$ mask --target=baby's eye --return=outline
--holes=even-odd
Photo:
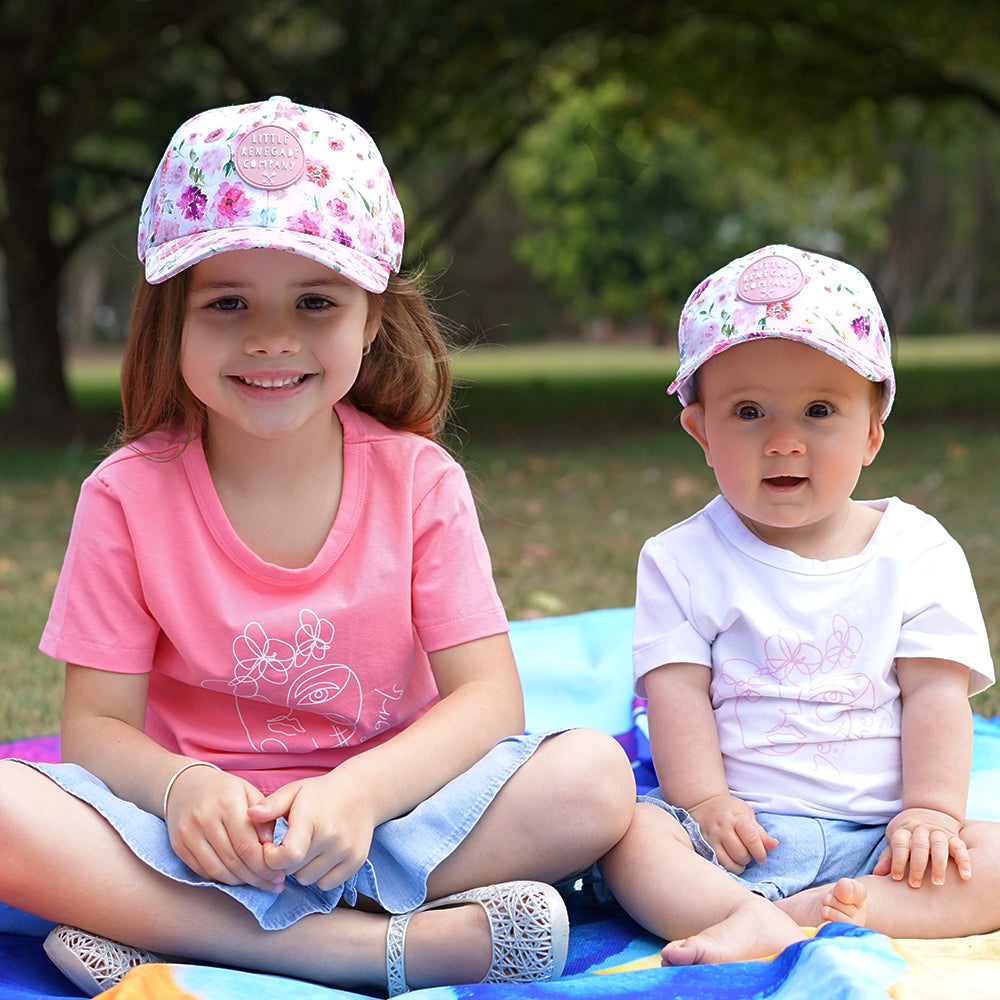
[[[829,404],[821,402],[817,402],[810,404],[806,411],[807,416],[814,418],[824,418],[829,416],[834,412],[833,408]]]
[[[738,419],[747,421],[759,419],[763,415],[760,407],[752,403],[740,403],[734,409],[734,414]]]

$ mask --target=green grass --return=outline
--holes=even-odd
[[[644,347],[567,345],[477,349],[459,354],[455,446],[472,477],[501,595],[512,619],[632,604],[637,553],[644,539],[702,506],[716,491],[698,448],[679,428],[677,402],[664,394],[677,360],[671,351]],[[1000,337],[954,337],[905,342],[897,362],[900,391],[880,457],[862,477],[858,497],[898,495],[937,515],[967,550],[997,655],[1000,649]],[[62,671],[36,650],[64,551],[79,483],[100,456],[99,442],[78,441],[69,447],[29,448],[0,445],[0,741],[57,728]],[[117,365],[109,360],[71,365],[69,382],[79,406],[96,411],[115,405]],[[1000,712],[1000,695],[991,691],[974,699],[975,709],[989,716]],[[9,378],[0,366],[0,410],[9,397]]]

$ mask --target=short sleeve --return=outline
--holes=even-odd
[[[508,630],[507,619],[493,579],[489,553],[482,534],[474,501],[463,470],[450,460],[441,475],[417,505],[414,514],[413,572],[412,589],[414,624],[425,651],[435,651]]]
[[[970,568],[961,546],[942,531],[943,539],[923,550],[908,572],[910,588],[902,622],[896,654],[900,658],[925,657],[951,660],[967,666],[970,671],[970,695],[980,692],[994,683],[994,670],[988,637]]]
[[[692,620],[690,583],[675,560],[665,550],[664,535],[648,540],[640,554],[637,573],[636,610],[633,637],[633,670],[635,691],[638,696],[645,697],[644,674],[668,663],[691,663],[711,665],[711,638],[702,634]]]
[[[64,562],[39,648],[47,655],[73,664],[125,673],[138,673],[150,671],[159,628],[145,604],[125,512],[112,492],[95,473],[82,486]]]

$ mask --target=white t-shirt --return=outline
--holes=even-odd
[[[767,544],[749,531],[723,497],[717,497],[696,515],[648,540],[639,561],[633,654],[636,692],[643,697],[646,672],[669,663],[704,664],[712,670],[711,694],[730,791],[759,811],[849,819],[859,822],[885,822],[901,809],[900,700],[895,665],[896,657],[930,657],[960,662],[970,669],[970,695],[987,687],[995,680],[988,639],[968,565],[961,548],[933,517],[895,498],[867,504],[884,512],[868,545],[858,555],[829,561],[812,560]]]

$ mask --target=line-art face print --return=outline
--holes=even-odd
[[[805,640],[793,629],[782,629],[764,641],[762,663],[736,657],[725,660],[712,686],[715,700],[731,699],[743,746],[751,752],[774,757],[791,757],[804,753],[812,756],[806,767],[811,770],[830,768],[837,773],[838,744],[892,731],[892,716],[886,707],[876,707],[876,690],[872,680],[854,667],[863,645],[863,634],[842,616],[835,615],[828,635],[817,644]]]
[[[339,747],[365,741],[369,735],[357,736],[366,698],[358,673],[346,664],[331,661],[335,628],[330,621],[307,609],[302,609],[292,643],[269,636],[261,624],[251,621],[233,643],[234,667],[230,681],[203,680],[204,687],[233,693],[236,711],[251,747],[256,751],[279,752],[294,749]],[[374,728],[376,732],[389,725],[387,703],[399,700],[403,692],[395,687],[390,692],[374,691],[383,699]],[[261,721],[259,712],[248,713],[243,706],[248,701],[276,706],[276,713]],[[317,719],[325,720],[322,728],[317,728]]]

